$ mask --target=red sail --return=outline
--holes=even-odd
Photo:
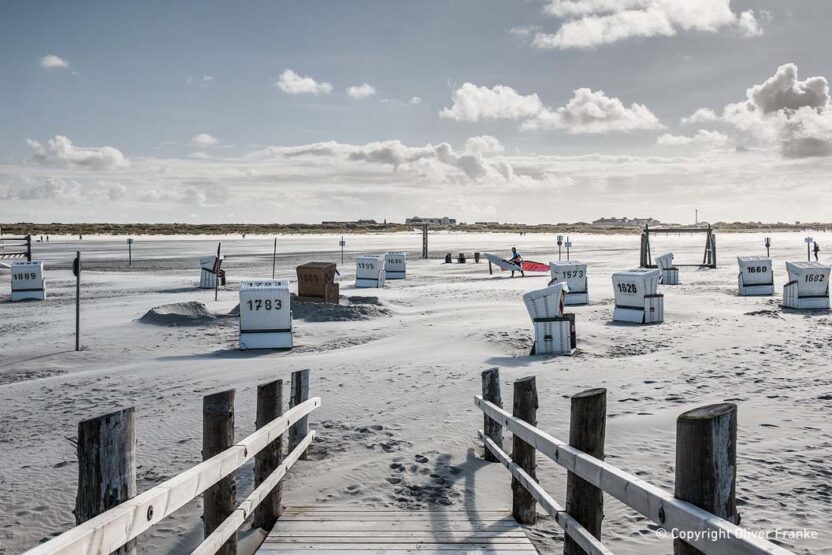
[[[534,272],[544,272],[549,273],[550,269],[549,265],[537,262],[531,261],[522,261],[522,267],[523,271]]]

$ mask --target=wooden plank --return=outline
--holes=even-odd
[[[361,547],[352,548],[346,547],[328,547],[316,548],[291,546],[293,547],[280,547],[264,549],[257,553],[279,553],[283,555],[307,555],[311,551],[323,552],[329,555],[354,555],[358,553],[365,555],[459,555],[461,550],[466,555],[538,555],[537,550],[532,547],[523,549],[519,548],[511,550],[505,549],[470,549],[460,550],[458,545],[448,549],[424,548],[419,547],[410,549],[385,549]]]
[[[523,530],[507,510],[476,511],[472,510],[401,511],[393,509],[372,509],[325,506],[321,507],[291,507],[286,509],[273,530],[258,550],[259,554],[280,553],[305,553],[316,552],[354,554],[408,554],[445,553],[536,554],[537,552]]]
[[[677,499],[671,494],[610,464],[587,455],[546,433],[514,417],[502,409],[484,400],[479,395],[474,398],[476,406],[556,463],[604,491],[664,528],[691,531],[708,531],[699,538],[689,542],[706,554],[717,555],[794,555],[793,552],[746,532],[741,528],[694,505]],[[710,537],[725,538],[718,542],[710,541]]]
[[[280,543],[292,538],[311,537],[323,538],[334,537],[357,538],[367,537],[380,538],[406,538],[417,539],[450,538],[455,541],[466,538],[517,538],[522,539],[526,537],[523,531],[474,531],[470,532],[450,531],[426,531],[416,532],[381,530],[368,532],[351,530],[339,531],[327,529],[314,531],[302,530],[293,531],[283,530],[279,535],[267,537],[266,542]]]
[[[85,555],[93,553],[111,553],[177,510],[244,464],[301,418],[320,406],[321,398],[315,397],[295,407],[224,452],[199,464],[120,505],[26,552],[25,555]]]
[[[380,531],[394,529],[401,531],[415,532],[435,530],[438,524],[429,521],[413,522],[406,520],[372,522],[348,521],[337,523],[332,521],[315,523],[311,521],[307,521],[283,524],[284,519],[280,518],[281,529],[293,530],[345,530]],[[511,531],[523,529],[515,524],[499,523],[479,523],[475,524],[461,521],[450,521],[442,524],[443,530],[456,531],[468,531],[473,532],[486,528],[490,530]]]

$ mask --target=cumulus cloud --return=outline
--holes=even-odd
[[[191,137],[191,144],[195,146],[204,147],[216,146],[219,142],[216,138],[206,133],[200,133]]]
[[[688,117],[682,119],[682,123],[718,123],[730,125],[744,141],[767,148],[777,148],[785,158],[802,158],[828,156],[832,155],[832,100],[827,79],[822,76],[814,76],[801,80],[798,75],[798,66],[792,62],[779,66],[772,76],[746,90],[746,100],[725,105],[720,115],[708,108],[701,108]],[[665,138],[665,142],[673,139]]]
[[[28,160],[33,163],[43,165],[63,167],[75,167],[99,170],[109,170],[128,166],[129,162],[119,150],[111,146],[97,147],[76,147],[68,137],[57,135],[52,138],[48,139],[45,145],[35,140],[27,139],[27,143],[31,148],[33,152]]]
[[[496,137],[489,135],[482,135],[467,139],[465,146],[465,151],[470,153],[487,154],[499,153],[504,151],[504,147]]]
[[[364,84],[351,86],[346,89],[347,95],[354,99],[357,100],[365,99],[374,95],[378,92],[372,85],[366,83],[362,83]]]
[[[446,141],[436,145],[410,146],[398,140],[379,141],[360,145],[354,145],[329,141],[291,147],[272,147],[252,153],[249,157],[256,160],[262,160],[276,157],[292,159],[315,158],[328,158],[350,162],[390,166],[397,172],[413,172],[420,175],[429,175],[432,180],[454,181],[459,174],[469,181],[479,182],[496,180],[500,182],[507,182],[515,180],[515,171],[511,164],[503,160],[491,159],[485,160],[482,155],[488,152],[494,154],[500,152],[502,147],[496,138],[488,136],[469,138],[464,152],[456,152]]]
[[[796,110],[803,107],[824,108],[830,101],[828,81],[823,77],[811,77],[801,82],[798,78],[798,68],[796,64],[790,63],[779,67],[774,75],[761,84],[751,87],[747,92],[748,101],[761,110],[764,115],[781,110]]]
[[[325,82],[319,82],[312,78],[307,76],[302,76],[290,69],[286,69],[280,75],[275,85],[281,89],[284,93],[294,95],[305,94],[320,95],[332,93],[332,84]]]
[[[684,125],[688,125],[714,122],[719,120],[719,117],[714,110],[707,108],[699,108],[690,115],[681,119],[681,123]]]
[[[523,124],[523,129],[544,129],[553,128],[564,129],[573,134],[582,133],[604,133],[614,131],[654,130],[663,128],[657,117],[643,104],[633,103],[627,108],[619,98],[610,98],[602,91],[593,91],[587,87],[574,90],[574,95],[565,106],[553,110],[548,108],[540,111],[536,116]]]
[[[725,148],[730,142],[730,138],[726,135],[718,131],[699,129],[696,134],[692,136],[676,135],[665,133],[657,138],[657,144],[660,146],[679,146],[696,145],[711,148]]]
[[[508,119],[512,120],[529,118],[538,114],[544,108],[537,94],[521,95],[512,88],[504,85],[497,85],[492,88],[480,86],[467,82],[454,91],[452,99],[452,106],[440,111],[440,117],[458,121],[473,122],[484,120]]]
[[[549,0],[544,9],[545,13],[560,20],[561,24],[555,33],[536,32],[531,45],[544,49],[592,48],[635,37],[662,37],[674,36],[680,31],[715,32],[724,29],[733,29],[743,36],[752,37],[762,34],[760,23],[752,10],[736,13],[731,10],[730,0],[699,0],[695,2],[688,0]]]
[[[70,62],[56,55],[48,54],[40,58],[39,63],[40,67],[46,69],[68,69],[70,66]]]
[[[410,99],[409,104],[413,105],[417,105],[421,104],[422,100],[422,98],[418,96],[414,96]]]
[[[521,120],[521,129],[527,130],[546,129],[564,129],[571,133],[604,133],[614,131],[631,131],[663,128],[657,117],[643,104],[633,103],[627,108],[619,98],[610,98],[602,91],[596,91],[586,88],[575,89],[573,96],[564,107],[552,108],[544,105],[537,94],[522,95],[509,86],[497,85],[492,88],[466,83],[453,92],[452,105],[440,111],[440,116],[458,121],[473,122],[484,120]]]

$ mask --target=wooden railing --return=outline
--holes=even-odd
[[[74,528],[28,551],[23,555],[79,555],[135,552],[135,538],[198,496],[207,492],[204,501],[205,539],[193,552],[201,555],[236,552],[236,532],[258,506],[274,494],[262,520],[270,528],[279,514],[280,494],[277,490],[281,480],[296,461],[305,457],[305,452],[315,438],[315,432],[307,429],[307,416],[321,405],[321,398],[308,398],[309,384],[308,369],[292,373],[290,410],[282,414],[282,379],[258,387],[257,430],[241,441],[233,443],[234,389],[204,397],[204,415],[203,462],[145,492],[129,498],[81,523]],[[83,520],[85,516],[79,514],[91,498],[106,497],[118,491],[135,490],[135,434],[133,430],[133,408],[79,423],[78,453],[79,457],[79,486],[75,519]],[[235,505],[233,473],[255,456],[255,489],[241,504]],[[282,435],[289,430],[289,453],[282,459]],[[228,447],[207,458],[211,450],[228,438]],[[84,479],[91,472],[97,476],[91,480]]]
[[[704,553],[710,555],[787,555],[791,552],[741,528],[723,516],[738,522],[735,499],[736,457],[736,406],[731,404],[713,405],[684,413],[677,422],[676,496],[550,435],[536,427],[537,392],[533,376],[514,383],[513,415],[502,409],[498,369],[483,371],[483,395],[475,396],[475,403],[484,413],[484,431],[478,432],[484,443],[486,459],[500,461],[512,474],[513,514],[523,524],[534,524],[537,502],[564,529],[566,544],[575,543],[581,550],[573,550],[567,544],[564,553],[586,553],[597,555],[612,553],[600,541],[603,512],[603,493],[609,494],[666,530],[685,532],[685,541],[674,539],[675,554]],[[606,413],[606,390],[596,388],[572,397],[572,419],[570,423],[570,443],[584,445],[602,454]],[[567,512],[537,483],[535,453],[539,452],[569,472],[567,491]],[[511,457],[502,448],[503,427],[514,434]]]

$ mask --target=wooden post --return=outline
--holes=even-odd
[[[81,251],[76,251],[76,258],[73,267],[76,280],[76,289],[75,326],[75,350],[76,352],[80,351],[80,281],[82,268],[81,259]]]
[[[482,396],[484,400],[488,401],[501,408],[503,407],[501,396],[499,377],[499,369],[495,367],[482,372]],[[483,414],[484,424],[483,430],[486,436],[492,440],[502,449],[503,443],[503,426],[488,416]],[[484,460],[491,462],[498,462],[498,459],[486,448],[484,451]]]
[[[290,408],[298,405],[309,399],[309,369],[292,372],[291,381]],[[288,448],[289,452],[293,451],[296,446],[304,439],[308,432],[308,417],[304,416],[289,428],[289,443]],[[307,460],[307,453],[305,452],[300,456],[300,460]]]
[[[282,405],[282,398],[283,380],[277,380],[258,386],[257,392],[256,426],[258,430],[278,417],[283,414]],[[269,531],[273,528],[282,511],[282,483],[279,483],[255,510],[252,527],[259,528]],[[255,488],[262,484],[281,463],[283,443],[282,434],[255,456]]]
[[[598,388],[584,391],[571,397],[571,409],[569,445],[599,460],[604,460],[605,427],[606,421],[606,389]],[[590,532],[590,533],[600,540],[603,516],[603,491],[569,471],[567,478],[567,488],[566,511]],[[566,534],[563,555],[581,555],[585,552]]]
[[[538,405],[538,400],[535,377],[531,376],[515,381],[514,385],[513,416],[528,423],[533,426],[537,426],[536,412]],[[521,524],[536,524],[536,502],[534,498],[516,478],[512,477],[513,506],[512,511],[514,518]],[[512,449],[512,459],[536,481],[536,449],[514,434]]]
[[[206,460],[233,446],[234,442],[234,405],[235,391],[233,389],[203,397],[203,444],[202,457]],[[207,489],[203,496],[203,516],[205,537],[209,536],[236,508],[236,482],[233,473]],[[236,533],[227,541],[217,553],[221,555],[235,555],[237,550]]]
[[[78,460],[78,488],[75,507],[76,524],[80,524],[128,500],[136,495],[136,473],[135,452],[136,446],[135,423],[135,409],[131,407],[120,411],[80,422],[78,428],[77,456]],[[136,551],[136,541],[132,540],[114,552],[119,555],[133,555]]]
[[[736,495],[736,452],[737,406],[731,402],[700,407],[684,413],[677,418],[675,497],[693,504],[717,516],[737,524]],[[674,545],[674,555],[694,555],[702,552],[676,538]]]
[[[276,253],[277,243],[277,239],[275,236],[274,240],[273,255],[273,264],[272,279],[275,279],[276,269]]]

